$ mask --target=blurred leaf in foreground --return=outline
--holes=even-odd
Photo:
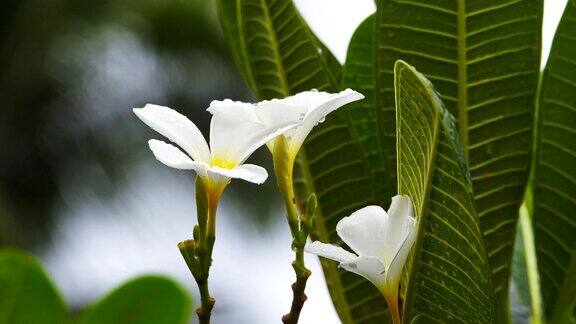
[[[39,263],[31,256],[25,253],[3,248],[0,252],[0,323],[5,324],[39,324],[64,323],[66,316],[66,307],[59,294]]]
[[[129,281],[114,290],[91,307],[82,318],[81,323],[86,324],[104,323],[109,324],[129,324],[133,323],[144,324],[180,324],[189,322],[192,305],[191,299],[185,291],[180,286],[170,279],[159,276],[144,276]]]

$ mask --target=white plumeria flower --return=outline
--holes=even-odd
[[[254,121],[244,120],[240,121],[230,115],[221,114],[213,116],[210,125],[210,147],[195,124],[186,117],[174,110],[167,107],[149,104],[142,108],[133,108],[135,113],[144,123],[182,148],[184,152],[172,145],[159,140],[152,139],[148,142],[151,150],[159,161],[168,166],[176,169],[193,170],[201,177],[206,179],[210,190],[222,190],[232,177],[259,184],[263,183],[268,177],[267,170],[257,165],[243,163],[257,148],[293,127],[295,123],[278,123],[273,127]]]
[[[284,135],[287,141],[289,154],[294,159],[307,136],[317,124],[323,122],[327,115],[341,107],[351,102],[365,98],[362,94],[350,89],[347,89],[338,93],[334,93],[320,92],[316,90],[305,91],[282,99],[275,99],[264,101],[254,104],[226,100],[222,101],[213,101],[210,105],[208,111],[215,115],[218,114],[228,114],[233,115],[240,119],[249,121],[262,123],[272,127],[277,127],[276,125],[292,122],[297,122],[299,125],[287,131]],[[273,147],[274,143],[271,141],[267,143],[270,150],[274,153]]]
[[[386,298],[397,298],[398,287],[403,267],[416,236],[416,224],[411,199],[405,195],[398,195],[392,198],[392,202],[388,212],[378,206],[367,206],[340,220],[337,225],[336,230],[341,239],[353,250],[355,254],[335,245],[322,243],[317,241],[307,244],[305,251],[340,262],[340,266],[348,271],[358,274],[369,280],[383,293]]]

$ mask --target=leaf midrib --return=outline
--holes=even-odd
[[[247,51],[245,38],[244,35],[244,26],[242,22],[242,0],[236,0],[236,19],[237,23],[238,33],[237,37],[239,38],[240,54],[242,56],[246,55]],[[257,87],[251,67],[246,68],[246,64],[251,65],[251,61],[246,58],[241,58],[239,63],[244,65],[243,71],[246,75],[248,82],[253,88]]]
[[[468,161],[468,110],[467,112],[468,100],[467,73],[467,57],[466,34],[466,7],[465,0],[458,0],[458,33],[457,37],[458,45],[458,98],[457,106],[458,112],[458,126],[460,141],[464,155],[465,161]]]
[[[290,96],[290,90],[288,86],[287,81],[286,73],[283,60],[279,52],[279,48],[277,39],[275,34],[272,30],[274,25],[272,20],[270,16],[268,5],[266,0],[260,0],[263,10],[265,19],[267,23],[266,27],[270,37],[272,50],[274,57],[278,63],[279,80],[285,96]]]

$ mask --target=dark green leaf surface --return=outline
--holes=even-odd
[[[495,322],[495,308],[490,269],[473,196],[471,181],[460,146],[453,118],[445,108],[430,82],[414,68],[399,60],[395,66],[395,78],[397,125],[398,192],[412,197],[418,224],[418,233],[410,264],[404,315],[404,321],[408,323],[418,315],[418,322],[428,323],[435,322],[490,323]]]
[[[191,299],[184,290],[173,281],[163,277],[155,276],[145,276],[130,281],[117,288],[88,310],[81,320],[82,324],[183,324],[190,322],[191,312]]]
[[[394,61],[402,59],[415,66],[433,82],[448,110],[455,118],[463,153],[469,165],[476,202],[492,270],[494,287],[501,309],[505,312],[518,211],[524,191],[530,160],[531,133],[540,57],[542,0],[461,0],[457,1],[435,0],[380,0],[378,4],[377,21],[378,67],[381,84],[378,89],[385,121],[392,118],[389,108],[393,107],[392,72]],[[393,127],[385,123],[384,141],[389,143]]]
[[[540,279],[545,314],[551,323],[567,323],[571,315],[571,310],[576,297],[576,80],[576,1],[570,0],[567,5],[564,15],[557,31],[542,82],[537,135],[536,141],[537,149],[534,172],[533,211],[533,222]]]
[[[382,141],[381,130],[381,125],[386,122],[382,118],[380,111],[375,108],[379,105],[378,98],[375,94],[376,76],[374,58],[375,49],[373,40],[374,36],[374,15],[371,15],[361,23],[354,33],[349,44],[346,60],[343,72],[343,81],[344,87],[353,89],[365,95],[365,99],[350,104],[347,109],[358,137],[369,162],[372,175],[375,180],[377,193],[382,199],[386,199],[385,205],[388,206],[389,200],[396,192],[396,164],[394,159],[395,155],[395,143],[390,144]],[[385,159],[389,156],[393,159]]]
[[[67,315],[65,306],[60,296],[40,265],[32,256],[13,250],[2,249],[0,253],[0,323],[5,324],[59,324],[64,323]]]
[[[341,67],[331,53],[318,41],[297,11],[292,0],[247,0],[231,1],[219,0],[219,9],[224,31],[242,71],[259,99],[266,99],[291,95],[301,91],[313,89],[335,92],[341,90]],[[332,114],[311,133],[300,153],[300,166],[297,171],[299,178],[295,180],[301,197],[306,197],[303,191],[317,193],[319,214],[316,215],[314,237],[324,242],[340,243],[334,227],[341,218],[362,207],[390,199],[378,193],[382,185],[377,181],[370,169],[371,163],[363,137],[350,117],[354,113],[346,107]],[[348,323],[380,323],[386,315],[385,304],[380,294],[366,281],[356,275],[339,270],[334,262],[323,262],[326,279],[332,298],[342,321]]]

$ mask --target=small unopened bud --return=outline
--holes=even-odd
[[[315,213],[316,213],[317,204],[317,200],[316,196],[313,192],[309,197],[308,199],[305,218],[303,221],[303,228],[307,236],[309,234],[313,226]]]

